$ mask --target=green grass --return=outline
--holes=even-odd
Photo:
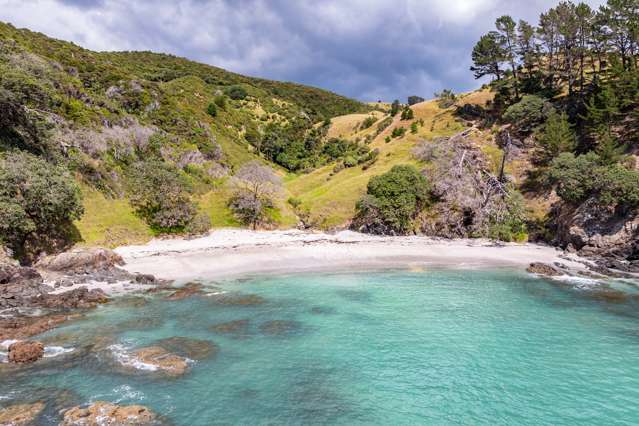
[[[153,233],[143,220],[136,216],[126,199],[109,199],[99,192],[83,186],[82,190],[85,213],[82,218],[75,223],[82,238],[81,245],[92,246],[102,246],[111,248],[124,245],[146,242],[153,237]]]

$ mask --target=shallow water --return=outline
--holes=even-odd
[[[59,347],[79,346],[78,340],[103,340],[105,349],[100,357],[76,347],[72,357],[1,377],[0,404],[39,397],[51,400],[42,424],[56,424],[55,413],[59,406],[100,400],[147,405],[174,425],[244,424],[615,424],[636,424],[639,420],[639,311],[635,300],[595,298],[592,286],[555,283],[511,271],[457,271],[443,270],[413,273],[393,271],[380,273],[314,274],[254,278],[213,284],[228,296],[237,294],[262,296],[264,303],[239,305],[220,302],[217,295],[170,302],[158,297],[104,306],[89,314],[87,319],[55,330],[45,337]],[[160,377],[145,369],[133,375],[117,369],[104,359],[109,350],[138,348],[175,335],[210,341],[218,347],[209,357],[193,361],[186,376],[175,378]]]

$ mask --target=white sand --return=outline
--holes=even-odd
[[[159,278],[181,280],[212,279],[254,274],[311,271],[339,271],[393,268],[405,268],[413,270],[424,270],[435,267],[451,267],[468,269],[486,267],[511,267],[523,269],[533,261],[550,263],[559,261],[574,269],[584,269],[580,263],[559,258],[562,252],[550,247],[532,244],[497,244],[488,240],[455,240],[435,239],[421,236],[399,237],[380,237],[345,231],[334,234],[307,232],[295,230],[281,231],[255,231],[235,229],[225,229],[215,231],[204,237],[193,239],[162,239],[154,240],[145,245],[121,247],[115,250],[126,260],[125,269],[134,272],[153,274]]]

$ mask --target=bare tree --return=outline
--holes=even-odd
[[[233,186],[235,187],[235,192],[229,204],[234,213],[240,220],[256,229],[259,222],[263,220],[267,209],[273,206],[276,198],[282,190],[282,183],[281,179],[272,169],[256,160],[245,164],[239,170],[232,179]]]

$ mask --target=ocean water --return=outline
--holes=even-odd
[[[149,406],[169,425],[246,424],[355,424],[618,425],[639,424],[639,305],[634,285],[617,284],[617,291],[587,282],[554,282],[507,270],[437,270],[421,272],[398,271],[274,276],[208,283],[215,295],[172,302],[159,296],[126,300],[91,311],[85,319],[52,331],[44,338],[62,354],[42,364],[8,374],[0,372],[0,405],[37,399],[49,402],[39,424],[58,424],[57,409],[98,400]],[[149,369],[126,371],[116,365],[127,361],[127,351],[177,336],[215,343],[216,352],[190,361],[188,374],[175,378],[164,377]],[[255,295],[243,304],[228,303],[240,295]],[[238,320],[223,332],[214,326]],[[92,350],[83,350],[82,345],[97,343]]]

